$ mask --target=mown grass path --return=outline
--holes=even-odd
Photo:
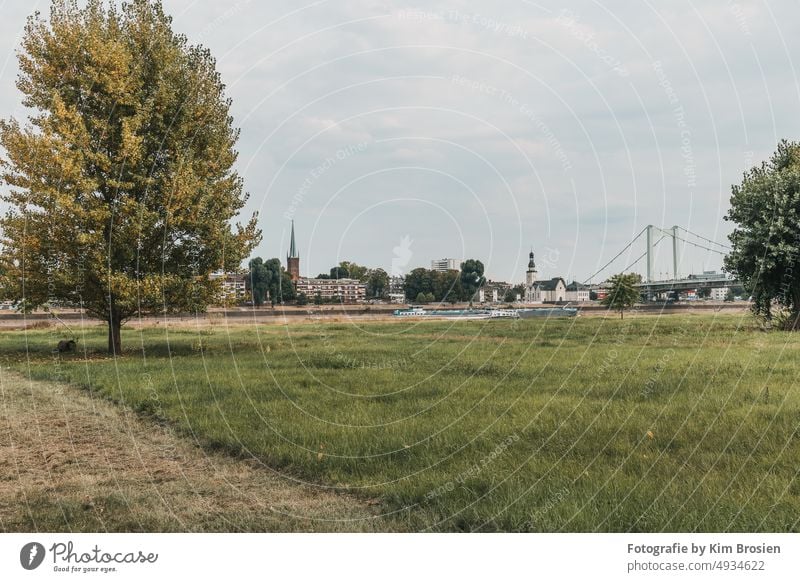
[[[4,369],[0,378],[0,532],[36,531],[371,531],[391,528],[377,517],[375,506],[319,488],[305,487],[286,479],[256,463],[233,459],[223,454],[203,451],[188,439],[175,435],[173,431],[102,399],[95,398],[73,386],[30,380]]]

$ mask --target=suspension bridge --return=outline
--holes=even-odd
[[[628,272],[643,259],[645,259],[645,277],[638,287],[651,296],[660,292],[727,287],[739,285],[737,280],[718,273],[689,274],[685,277],[680,277],[678,246],[682,243],[724,256],[730,251],[730,246],[713,240],[676,225],[665,229],[648,224],[621,250],[607,263],[586,280],[586,284],[591,283],[594,278],[604,272],[612,272],[608,269],[613,265],[644,236],[646,250],[631,263],[623,268],[621,272]],[[653,271],[656,247],[665,239],[670,239],[672,258],[672,278],[656,280]]]

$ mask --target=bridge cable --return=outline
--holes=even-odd
[[[647,252],[646,251],[640,255],[635,261],[623,269],[623,273],[627,271],[634,266],[643,258],[646,256]]]
[[[713,249],[684,239],[680,237],[676,236],[674,238],[683,242],[708,251],[716,253],[722,255],[727,255],[727,253],[723,251],[717,249]]]
[[[722,247],[728,249],[732,248],[730,246],[722,243],[717,242],[713,240],[697,234],[682,227],[678,225],[678,228],[689,234],[690,234],[705,241]]]
[[[626,250],[630,248],[633,243],[648,229],[645,227],[616,255],[607,263],[596,272],[583,282],[583,284],[587,284],[596,276],[604,270],[623,254]]]
[[[623,269],[623,273],[627,271],[634,266],[643,258],[647,255],[647,251],[646,251],[640,255],[635,261]],[[661,238],[652,245],[651,249],[658,245],[667,235],[663,235]]]

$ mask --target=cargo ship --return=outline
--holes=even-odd
[[[439,309],[427,310],[417,305],[406,309],[398,309],[393,312],[394,316],[403,317],[434,317],[458,319],[485,319],[508,318],[520,318],[524,319],[546,317],[574,317],[579,312],[577,308],[565,306],[559,307],[526,308],[520,309],[478,309],[456,310]]]

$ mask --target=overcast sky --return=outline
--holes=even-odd
[[[768,157],[780,138],[797,139],[800,134],[800,87],[793,55],[800,55],[800,5],[797,1],[603,2],[533,2],[510,0],[493,3],[464,1],[412,3],[375,0],[298,2],[164,0],[177,30],[212,50],[233,102],[232,113],[241,131],[238,168],[251,195],[248,211],[259,210],[264,238],[257,255],[285,257],[291,217],[295,220],[302,275],[315,275],[344,259],[404,272],[441,257],[480,258],[493,280],[522,281],[530,247],[536,252],[541,277],[561,276],[584,280],[618,252],[649,223],[668,228],[675,224],[722,243],[732,226],[724,220],[732,183],[739,182],[744,169]],[[0,111],[3,117],[24,115],[14,83],[17,73],[15,52],[26,16],[37,8],[46,14],[49,2],[5,1],[2,6]],[[721,255],[680,243],[682,274],[721,267]],[[671,270],[670,240],[661,241],[655,275]],[[645,251],[642,238],[606,274],[623,269]]]

